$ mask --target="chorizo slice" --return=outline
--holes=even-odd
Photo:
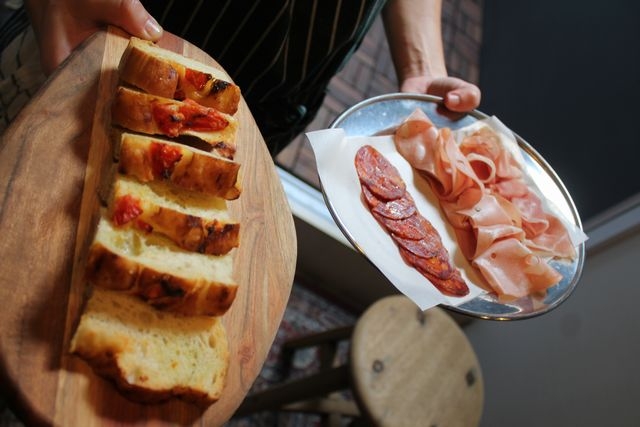
[[[451,296],[458,297],[466,296],[469,292],[468,284],[466,284],[459,271],[454,269],[452,274],[448,279],[443,279],[431,275],[418,269],[426,278],[430,280],[433,285],[444,294]]]
[[[418,257],[406,250],[400,247],[400,252],[404,260],[411,265],[415,267],[417,271],[430,281],[439,291],[446,295],[457,297],[466,296],[469,292],[468,286],[457,269],[452,268],[444,274],[433,274],[432,266],[437,264],[438,259],[434,258],[430,260]]]
[[[403,246],[399,245],[400,254],[406,263],[423,272],[429,273],[430,275],[444,279],[449,278],[453,273],[454,269],[449,262],[446,251],[439,251],[428,257],[416,255],[412,250],[410,250]]]
[[[373,216],[391,236],[395,242],[404,261],[422,274],[443,294],[454,296],[463,296],[469,293],[469,289],[458,270],[451,264],[448,253],[442,242],[439,234],[432,224],[419,213],[412,197],[406,190],[406,186],[396,168],[381,154],[371,146],[363,146],[358,150],[354,162],[361,185],[363,197]]]
[[[439,239],[435,239],[431,236],[428,236],[422,239],[418,240],[407,239],[392,233],[392,237],[397,244],[417,256],[423,258],[432,258],[438,256],[442,250],[442,245]]]
[[[364,183],[362,186],[362,190],[365,200],[371,211],[386,218],[393,220],[398,220],[408,218],[416,213],[416,209],[414,200],[407,192],[398,199],[387,201],[381,200],[374,195]]]
[[[354,162],[358,176],[362,184],[366,185],[368,189],[378,197],[386,201],[400,198],[406,192],[406,185],[402,179],[397,169],[378,151],[370,145],[365,145],[357,151]]]
[[[415,213],[409,217],[395,220],[386,217],[372,211],[373,216],[391,233],[405,239],[416,240],[422,239],[426,236],[426,232],[422,224],[423,218],[419,215]]]

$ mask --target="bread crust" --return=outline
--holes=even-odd
[[[159,96],[169,98],[173,98],[178,88],[179,78],[178,70],[170,63],[161,58],[143,53],[140,48],[130,42],[121,59],[119,67],[119,75],[122,80],[148,93]]]
[[[239,246],[239,235],[240,225],[236,223],[226,223],[216,220],[207,220],[203,218],[184,214],[160,207],[147,216],[143,216],[154,229],[168,237],[180,247],[190,251],[213,255],[222,255]]]
[[[113,381],[120,392],[131,401],[154,403],[176,397],[204,407],[220,399],[224,389],[230,361],[227,337],[221,318],[233,304],[239,287],[234,278],[234,248],[239,246],[239,222],[230,219],[225,200],[235,200],[241,195],[240,164],[234,161],[238,120],[234,117],[241,99],[240,90],[224,72],[159,47],[153,43],[132,38],[120,61],[119,70],[120,81],[111,106],[111,124],[121,142],[117,145],[109,198],[106,189],[102,195],[109,205],[102,209],[93,242],[88,251],[84,273],[90,295],[70,345],[71,352],[85,359],[96,373]],[[186,144],[206,148],[201,151]]]
[[[117,89],[112,106],[112,123],[129,130],[151,135],[162,135],[174,138],[181,136],[191,136],[209,144],[216,153],[225,158],[233,159],[236,151],[236,145],[237,119],[214,109],[145,93],[121,86]],[[211,130],[203,129],[193,124],[197,122],[213,123]]]
[[[236,85],[221,71],[192,60],[162,48],[151,42],[133,37],[130,41],[121,59],[119,66],[119,73],[121,80],[151,94],[181,100],[187,98],[205,106],[214,108],[230,115],[236,114],[241,97],[240,88]]]
[[[239,180],[240,164],[223,158],[217,157],[205,152],[158,138],[151,138],[134,134],[124,133],[121,137],[118,170],[122,174],[133,177],[144,183],[157,181],[169,183],[177,188],[224,198],[228,200],[237,199],[241,193],[241,186]],[[154,143],[160,145],[160,150],[171,150],[175,153],[179,153],[179,159],[169,167],[158,170],[153,147]]]
[[[94,242],[89,251],[85,275],[88,283],[106,289],[110,289],[124,292],[142,299],[152,306],[160,310],[187,315],[221,316],[227,311],[234,301],[237,291],[237,284],[221,283],[205,278],[184,278],[143,264],[114,252],[100,242]]]
[[[173,241],[177,246],[189,251],[213,255],[224,255],[239,245],[240,224],[236,222],[194,215],[161,205],[151,200],[152,190],[142,194],[135,194],[141,192],[141,187],[134,187],[121,177],[117,177],[115,183],[111,200],[109,216],[118,226],[126,227],[133,226],[147,232],[159,233]],[[159,196],[155,197],[160,200]]]
[[[123,360],[128,355],[136,354],[140,332],[135,324],[122,323],[123,310],[133,309],[153,319],[157,316],[151,312],[152,308],[141,307],[137,304],[127,304],[123,297],[111,293],[94,289],[71,342],[70,351],[84,359],[91,367],[96,374],[112,380],[123,395],[131,400],[143,403],[157,403],[176,397],[203,407],[212,404],[221,397],[226,381],[230,359],[226,331],[219,318],[181,319],[186,321],[184,335],[206,339],[215,346],[215,366],[210,372],[214,376],[207,381],[200,378],[192,382],[181,382],[168,386],[148,375],[170,373],[171,366],[154,366],[155,370],[151,372],[146,369],[147,360],[141,359],[135,364]],[[182,320],[164,316],[164,324]],[[93,298],[97,293],[102,302],[94,302]],[[99,322],[92,321],[92,317],[103,319]],[[155,325],[156,329],[161,329],[163,325]],[[110,303],[112,308],[104,306]],[[185,360],[177,363],[189,363]]]

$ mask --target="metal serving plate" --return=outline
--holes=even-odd
[[[375,97],[365,100],[346,110],[333,121],[330,128],[343,128],[347,136],[369,136],[391,132],[408,116],[417,108],[422,109],[437,127],[447,127],[456,130],[488,116],[476,110],[467,114],[443,113],[441,98],[428,95],[397,93]],[[571,262],[565,261],[551,261],[552,265],[562,274],[563,278],[560,283],[548,289],[545,295],[540,297],[526,297],[507,303],[498,301],[495,294],[484,294],[458,306],[443,306],[448,309],[478,318],[494,320],[512,320],[529,318],[546,313],[557,307],[569,297],[579,281],[584,264],[585,254],[584,244],[580,244],[577,250],[577,258]],[[526,171],[544,194],[568,220],[573,222],[578,228],[582,229],[580,218],[575,206],[568,192],[560,179],[546,161],[526,142],[514,133],[524,158]],[[330,211],[339,228],[357,250],[356,240],[343,225],[325,194],[325,200]]]

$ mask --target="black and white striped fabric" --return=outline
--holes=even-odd
[[[271,151],[274,155],[304,129],[321,105],[328,83],[359,45],[386,0],[143,0],[145,6],[164,28],[198,46],[219,62],[241,88]]]
[[[3,51],[16,36],[22,33],[29,24],[28,16],[23,6],[13,10],[2,5],[2,24],[0,27],[0,52]]]
[[[205,51],[222,65],[240,87],[272,154],[276,154],[304,129],[321,106],[328,83],[359,45],[387,0],[143,0],[144,5],[166,30],[183,38]],[[24,9],[20,9],[0,26],[0,46],[2,50],[2,62],[0,70],[0,132],[44,80],[38,64],[38,50]]]

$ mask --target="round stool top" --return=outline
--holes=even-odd
[[[465,335],[452,318],[440,308],[433,308],[423,312],[405,296],[393,296],[379,300],[366,311],[357,322],[351,342],[351,368],[354,394],[366,416],[378,426],[419,425],[429,427],[475,426],[479,423],[483,405],[483,383],[482,374],[476,355]]]

